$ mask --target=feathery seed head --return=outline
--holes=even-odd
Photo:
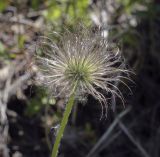
[[[106,104],[106,94],[110,94],[118,97],[123,101],[123,97],[121,92],[118,88],[115,83],[117,82],[121,82],[126,85],[122,79],[127,79],[128,70],[125,69],[123,61],[119,49],[115,47],[111,49],[111,44],[102,36],[100,30],[95,31],[87,29],[82,26],[77,29],[75,33],[71,33],[70,31],[66,30],[62,37],[60,34],[60,41],[57,45],[52,38],[46,37],[41,37],[38,45],[44,56],[37,55],[37,59],[36,61],[42,73],[42,77],[41,82],[49,88],[52,92],[58,96],[62,95],[69,96],[72,89],[75,84],[77,84],[77,89],[76,94],[77,96],[86,94],[90,94],[98,100]],[[57,34],[56,32],[52,34]]]

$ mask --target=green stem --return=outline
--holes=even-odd
[[[71,112],[74,102],[75,94],[75,87],[74,90],[73,90],[71,95],[66,106],[66,107],[61,123],[58,133],[56,138],[55,143],[53,148],[51,157],[57,157],[58,153],[58,150],[62,136],[63,136],[64,130],[68,121],[69,116]]]

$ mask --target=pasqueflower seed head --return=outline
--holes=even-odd
[[[68,97],[70,94],[74,85],[77,84],[76,97],[85,96],[85,94],[90,94],[102,104],[108,105],[107,102],[110,96],[116,96],[120,98],[123,104],[124,103],[122,94],[115,83],[120,82],[126,85],[123,79],[128,78],[128,70],[125,69],[124,62],[121,56],[119,49],[108,42],[103,36],[100,29],[96,30],[86,28],[82,26],[79,26],[74,33],[67,30],[61,35],[57,33],[51,33],[59,36],[59,43],[55,42],[53,38],[44,36],[45,37],[40,37],[38,44],[38,48],[42,53],[44,55],[36,55],[36,62],[42,74],[40,81],[50,89],[52,93],[56,96],[62,96]]]

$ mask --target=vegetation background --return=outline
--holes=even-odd
[[[60,147],[60,157],[144,157],[159,157],[160,155],[160,58],[160,0],[0,0],[0,157],[49,157],[58,125],[63,115],[65,100],[61,98],[56,100],[48,95],[47,90],[34,81],[39,74],[36,67],[32,63],[34,59],[34,44],[37,40],[38,34],[45,34],[51,28],[55,31],[64,32],[64,26],[73,30],[77,23],[80,21],[87,25],[92,24],[94,27],[103,26],[105,35],[109,40],[117,43],[126,59],[127,65],[137,74],[132,78],[136,84],[129,83],[132,93],[123,87],[120,87],[124,95],[126,102],[125,108],[116,101],[116,109],[114,113],[110,108],[108,111],[108,118],[100,120],[101,108],[90,95],[86,103],[76,103]]]

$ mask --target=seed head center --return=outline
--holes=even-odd
[[[74,62],[76,61],[72,61],[67,67],[65,71],[65,73],[66,77],[73,81],[75,80],[76,81],[80,81],[84,82],[89,81],[90,75],[90,70],[86,64],[82,63],[82,61],[76,62],[78,61]]]

